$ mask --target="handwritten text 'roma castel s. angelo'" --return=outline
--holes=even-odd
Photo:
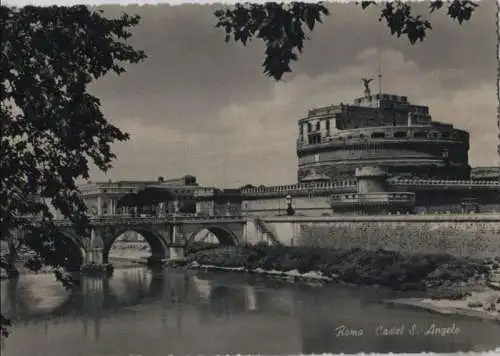
[[[413,336],[428,336],[432,337],[437,336],[452,336],[460,334],[460,329],[454,324],[444,327],[439,327],[434,324],[428,326],[422,327],[417,324],[400,324],[402,325],[392,326],[379,325],[372,329],[368,330],[351,328],[345,325],[340,325],[333,330],[336,337],[356,337],[372,335],[383,337],[390,336],[402,336],[406,335]]]

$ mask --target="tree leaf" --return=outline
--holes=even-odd
[[[67,268],[70,261],[65,240],[55,237],[58,233],[49,204],[73,222],[77,232],[87,237],[89,231],[85,205],[76,185],[76,179],[89,176],[89,161],[103,171],[108,170],[115,156],[111,151],[111,143],[118,141],[126,141],[130,136],[108,122],[101,111],[99,99],[87,92],[88,85],[94,80],[112,72],[119,74],[125,72],[124,63],[137,63],[147,58],[143,52],[136,50],[124,41],[131,35],[128,29],[139,24],[139,17],[125,14],[118,18],[109,19],[85,6],[60,7],[56,6],[44,7],[25,6],[19,9],[1,5],[0,10],[0,20],[2,24],[2,47],[0,66],[2,77],[0,84],[0,119],[2,123],[0,170],[2,174],[2,188],[0,192],[0,213],[2,217],[2,240],[12,238],[17,230],[22,229],[25,233],[24,244],[36,252],[36,256],[27,262],[27,266],[35,270],[45,264],[59,268]],[[9,268],[12,264],[0,257],[0,266]],[[25,215],[39,216],[40,220],[38,225]],[[65,282],[64,272],[58,271],[58,278]],[[2,316],[2,333],[7,320]]]

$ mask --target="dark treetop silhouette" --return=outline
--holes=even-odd
[[[240,41],[244,46],[254,37],[264,41],[266,47],[263,65],[265,75],[270,76],[277,80],[281,79],[284,73],[291,72],[290,62],[298,60],[298,55],[302,52],[306,35],[303,27],[304,23],[311,32],[316,24],[322,22],[322,16],[329,16],[329,10],[321,3],[306,3],[300,2],[282,3],[268,2],[264,4],[238,3],[230,9],[216,11],[215,15],[218,20],[216,26],[224,29],[226,34],[225,41],[229,42],[232,34],[235,42]],[[403,1],[386,2],[377,4],[373,1],[363,1],[357,4],[364,9],[371,5],[381,7],[379,21],[385,21],[392,35],[399,37],[402,35],[407,36],[411,44],[415,44],[418,40],[422,41],[432,28],[430,22],[412,13],[412,5]],[[455,0],[446,3],[447,13],[451,18],[461,23],[470,19],[473,11],[479,5],[467,0]],[[430,12],[441,9],[444,5],[444,1],[430,1],[429,6]]]

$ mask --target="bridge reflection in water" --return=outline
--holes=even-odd
[[[16,323],[6,343],[4,355],[23,355],[36,353],[40,355],[138,354],[147,355],[170,353],[176,354],[213,353],[261,353],[386,352],[417,352],[426,351],[445,352],[490,349],[499,345],[500,325],[462,317],[431,314],[423,311],[385,308],[379,301],[392,295],[388,291],[335,286],[320,288],[274,281],[257,276],[169,271],[154,272],[140,268],[119,270],[109,279],[83,278],[79,289],[69,293],[50,275],[24,276],[17,281],[2,281],[2,308]],[[387,337],[377,336],[375,332],[379,325],[390,327],[404,325],[408,328],[413,323],[422,333],[433,324],[440,327],[454,326],[460,330],[457,335],[439,336],[401,336]],[[343,325],[354,330],[363,330],[363,336],[338,336],[335,329]]]

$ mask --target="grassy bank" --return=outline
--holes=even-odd
[[[468,258],[459,258],[447,255],[425,254],[404,254],[391,251],[364,251],[360,249],[342,250],[308,247],[260,246],[244,246],[221,248],[193,253],[188,256],[188,263],[195,262],[201,265],[209,265],[228,268],[242,268],[247,271],[258,270],[271,270],[285,272],[296,270],[300,274],[311,272],[318,272],[322,275],[337,281],[360,285],[376,285],[390,288],[394,290],[412,291],[432,291],[432,295],[436,298],[464,298],[466,293],[479,285],[484,284],[494,271],[500,271],[500,258],[484,260]]]

